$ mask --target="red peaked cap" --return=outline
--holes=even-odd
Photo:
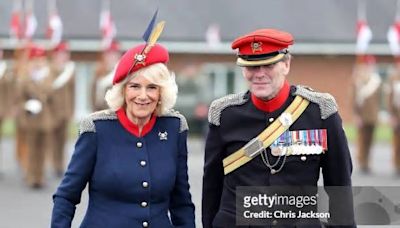
[[[259,29],[239,37],[233,41],[232,46],[231,44],[232,49],[238,49],[238,59],[237,64],[241,66],[253,66],[266,65],[271,64],[278,61],[283,58],[284,52],[288,47],[294,43],[294,38],[290,33],[282,31],[275,29]]]
[[[121,58],[117,66],[113,81],[113,84],[116,84],[125,79],[128,75],[133,73],[144,67],[146,67],[156,63],[167,63],[169,60],[169,55],[167,49],[160,44],[156,44],[152,47],[148,53],[143,54],[144,56],[143,62],[138,60],[141,60],[140,56],[146,44],[142,44],[129,49]]]

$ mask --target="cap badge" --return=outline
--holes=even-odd
[[[260,46],[262,46],[262,42],[252,42],[251,44],[252,52],[254,53],[258,51],[260,52],[262,51],[262,47]]]
[[[135,55],[134,59],[136,60],[138,64],[142,64],[145,65],[145,62],[144,62],[146,58],[146,55],[144,54],[135,54]]]
[[[168,134],[165,130],[164,132],[159,132],[158,135],[160,140],[163,141],[169,139],[167,138]]]

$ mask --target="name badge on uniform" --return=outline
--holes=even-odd
[[[326,129],[311,129],[309,130],[286,131],[276,140],[270,145],[272,155],[277,156],[287,155],[285,156],[293,155],[315,155],[323,153],[327,150],[327,136]]]

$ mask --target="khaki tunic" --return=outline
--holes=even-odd
[[[378,115],[380,107],[380,103],[381,81],[379,76],[375,73],[368,73],[364,71],[359,71],[361,72],[356,72],[353,76],[352,93],[353,105],[353,109],[358,117],[362,120],[363,124],[375,124],[378,120]]]
[[[388,109],[390,113],[396,124],[393,126],[393,138],[392,142],[393,146],[393,163],[395,168],[398,175],[400,175],[400,71],[395,71],[390,75],[388,80],[389,84],[388,103]]]
[[[28,74],[23,74],[18,76],[17,89],[17,93],[18,117],[22,128],[34,129],[38,130],[49,131],[55,127],[56,121],[53,117],[52,111],[49,105],[49,101],[51,97],[53,79],[50,74],[46,77],[40,81],[36,81],[31,78]],[[33,99],[38,100],[42,106],[42,110],[37,114],[33,114],[26,110],[26,103]]]
[[[5,61],[0,61],[0,121],[9,115],[11,110],[10,107],[12,104],[12,76],[10,72],[10,69]]]
[[[57,176],[61,176],[64,171],[64,147],[66,143],[68,135],[68,129],[69,123],[72,118],[74,113],[75,85],[75,63],[69,61],[61,72],[53,67],[51,71],[52,78],[54,78],[52,95],[49,100],[49,104],[56,122],[56,126],[52,131],[49,142],[48,153],[52,159],[52,166]]]
[[[56,125],[56,120],[53,115],[53,111],[49,103],[52,96],[52,90],[53,79],[50,74],[50,69],[46,67],[44,68],[46,73],[43,77],[35,77],[29,74],[27,67],[24,67],[18,72],[16,92],[17,102],[17,107],[18,131],[23,132],[24,141],[27,146],[27,155],[21,155],[27,158],[25,172],[27,184],[32,187],[42,187],[44,174],[46,149],[49,147],[49,137]],[[27,104],[33,100],[41,105],[41,109],[36,109],[36,114],[34,109]]]

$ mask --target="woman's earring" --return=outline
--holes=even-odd
[[[158,101],[158,104],[161,105],[161,101]]]

